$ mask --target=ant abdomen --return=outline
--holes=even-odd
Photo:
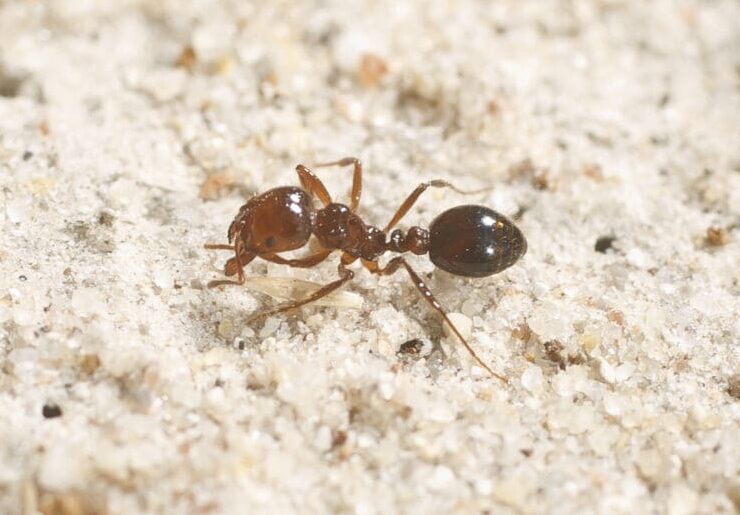
[[[485,277],[502,271],[516,262],[527,251],[527,242],[520,230],[508,219],[501,214],[484,206],[472,205],[463,205],[449,209],[434,219],[429,228],[429,256],[435,266],[456,275],[471,277]]]

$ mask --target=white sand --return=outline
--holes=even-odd
[[[740,509],[740,355],[740,4],[736,1],[403,1],[267,2],[16,0],[0,5],[0,513],[418,513],[734,513]],[[447,177],[463,188],[494,187],[469,199],[438,190],[427,194],[403,224],[426,224],[443,209],[462,202],[483,203],[511,216],[521,210],[520,226],[529,240],[529,252],[519,264],[492,278],[466,281],[435,270],[425,258],[411,258],[446,307],[472,321],[471,342],[491,368],[509,377],[509,385],[487,378],[458,344],[443,337],[441,326],[402,273],[379,280],[360,270],[348,290],[365,300],[361,308],[313,307],[249,328],[246,316],[277,301],[247,288],[207,290],[229,255],[202,250],[203,242],[222,242],[229,223],[247,196],[274,186],[297,183],[293,166],[346,156],[360,156],[366,167],[362,215],[380,226],[419,181]],[[336,275],[336,260],[304,272],[256,261],[247,273],[327,282]],[[333,169],[320,172],[335,196],[346,199],[350,171]],[[383,77],[358,76],[358,63],[365,52],[379,57],[389,69]],[[422,338],[424,358],[398,357],[400,344]],[[615,237],[606,254],[593,250],[599,237]],[[196,60],[181,53],[191,44]]]

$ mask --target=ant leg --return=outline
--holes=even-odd
[[[232,251],[236,248],[232,245],[222,244],[204,244],[204,248],[210,250],[230,250]]]
[[[339,160],[314,165],[314,167],[342,166],[353,165],[354,170],[352,186],[350,208],[352,212],[356,211],[359,206],[362,188],[362,165],[359,159],[355,157],[346,157]]]
[[[220,286],[233,285],[244,285],[244,277],[240,273],[241,277],[237,281],[229,280],[218,280],[210,281],[207,285],[208,288],[215,288]]]
[[[210,281],[207,286],[212,288],[224,285],[241,285],[244,281],[243,275],[238,267],[240,264],[236,258],[230,258],[225,265],[225,271],[226,275],[230,275],[239,274],[239,281],[225,280]],[[234,251],[235,249],[234,245],[220,244],[205,244],[203,248],[210,250],[227,250]]]
[[[391,220],[383,230],[387,234],[405,215],[415,203],[423,192],[430,187],[441,188],[448,188],[461,194],[473,194],[483,192],[492,188],[485,188],[478,190],[469,191],[461,190],[445,180],[434,180],[419,184],[401,205]]]
[[[310,268],[325,260],[332,252],[332,250],[326,249],[303,258],[295,259],[286,259],[276,254],[270,254],[260,255],[261,258],[274,263],[300,268]]]
[[[244,285],[245,279],[243,268],[254,259],[255,255],[244,251],[239,239],[234,245],[214,244],[207,244],[203,247],[207,249],[226,250],[233,250],[235,253],[234,257],[228,259],[224,267],[224,274],[227,276],[237,275],[237,280],[218,280],[210,281],[207,285],[208,289],[226,285]]]
[[[296,171],[299,177],[300,183],[305,190],[319,198],[320,201],[325,205],[329,205],[332,201],[331,197],[323,183],[310,169],[300,163],[296,168]]]
[[[279,305],[271,309],[255,314],[247,319],[247,323],[253,322],[262,318],[290,310],[309,304],[319,299],[324,297],[339,288],[354,277],[354,273],[340,264],[338,268],[340,278],[322,287],[308,297],[304,299]]]
[[[383,269],[377,268],[377,263],[369,262],[363,264],[372,272],[379,275],[390,275],[396,272],[402,266],[405,268],[414,285],[431,307],[439,313],[476,362],[488,372],[491,376],[495,377],[508,384],[508,380],[504,377],[496,373],[487,365],[482,360],[476,353],[449,318],[446,312],[439,303],[425,283],[406,261],[401,257],[396,257],[389,262]]]
[[[245,281],[245,277],[243,271],[243,266],[239,260],[235,257],[228,260],[225,266],[224,271],[227,276],[237,275],[237,280],[218,280],[210,281],[207,285],[208,288],[214,288],[219,286],[232,285],[243,285]]]

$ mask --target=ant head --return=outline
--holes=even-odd
[[[241,240],[241,244],[246,251],[258,255],[293,250],[303,247],[310,238],[315,211],[309,194],[300,188],[292,187],[280,187],[268,191],[252,199],[241,209],[230,230],[235,240]]]
[[[484,277],[500,272],[512,265],[527,252],[527,242],[520,230],[509,220],[501,214],[483,206],[471,205],[463,205],[445,211],[432,222],[429,229],[430,237],[429,253],[431,261],[439,268],[456,275],[471,277]]]

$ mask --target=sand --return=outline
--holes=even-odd
[[[9,514],[290,513],[668,513],[736,513],[740,508],[740,348],[740,5],[735,1],[472,1],[219,2],[54,0],[0,2],[0,512]],[[276,285],[334,280],[338,256],[306,271],[257,261],[248,266],[251,287],[208,289],[206,283],[219,278],[229,253],[203,250],[204,242],[225,243],[226,230],[244,199],[275,186],[298,184],[294,167],[355,155],[365,164],[361,215],[381,228],[409,192],[421,181],[444,178],[465,189],[491,188],[466,197],[443,189],[427,192],[401,226],[425,225],[446,208],[463,203],[481,203],[516,219],[530,246],[526,257],[506,271],[485,279],[463,279],[435,269],[425,257],[409,257],[483,359],[508,382],[491,379],[446,332],[403,273],[380,279],[355,266],[356,278],[334,302],[247,325],[248,316],[276,304]],[[334,168],[319,171],[335,199],[347,200],[350,170]]]

